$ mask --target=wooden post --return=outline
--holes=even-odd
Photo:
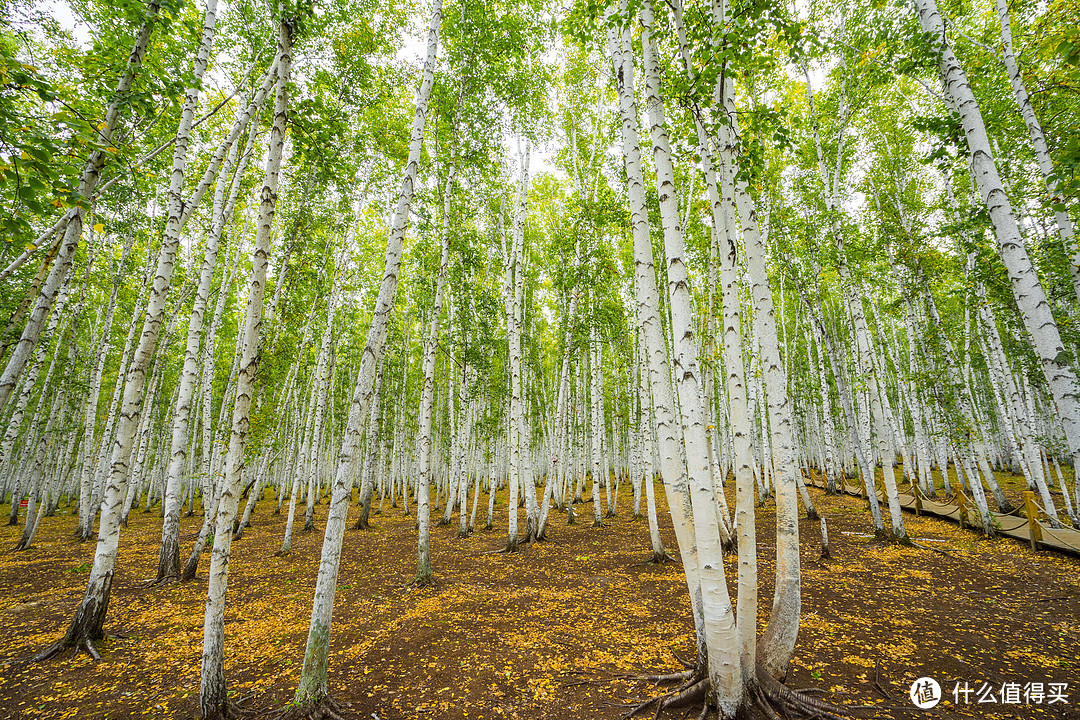
[[[1034,492],[1029,490],[1023,492],[1025,514],[1028,520],[1029,526],[1029,538],[1032,551],[1038,549],[1038,542],[1042,540],[1042,536],[1041,527],[1038,522],[1038,515],[1034,498]]]
[[[965,497],[962,491],[958,490],[956,497],[959,510],[958,514],[959,524],[961,529],[965,528],[966,512],[966,508]]]
[[[921,493],[918,484],[912,481],[912,489],[914,500],[916,515],[921,517],[922,509],[922,504]]]

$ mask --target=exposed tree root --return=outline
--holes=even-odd
[[[434,575],[429,572],[425,577],[419,574],[406,586],[415,589],[432,587],[436,587],[437,585]]]
[[[688,669],[680,672],[665,674],[643,675],[630,675],[624,676],[628,679],[636,680],[654,683],[666,683],[677,682],[681,684],[687,682],[696,672],[692,669]]]
[[[327,696],[310,704],[298,704],[290,703],[279,716],[279,720],[345,720],[344,711],[340,705],[332,698]]]
[[[921,544],[916,542],[912,542],[912,546],[920,549],[933,551],[947,556],[951,558],[957,557],[953,555],[949,551],[931,546]]]
[[[257,714],[252,710],[246,710],[231,702],[226,702],[222,707],[218,708],[216,712],[204,715],[202,720],[243,720],[251,717]]]
[[[811,696],[804,691],[798,691],[790,689],[774,678],[763,668],[759,666],[756,673],[757,681],[751,689],[750,697],[754,702],[753,707],[770,720],[801,717],[825,720],[845,720],[850,717],[854,707],[841,707]]]
[[[630,718],[638,715],[651,708],[655,707],[654,717],[658,717],[663,710],[675,707],[684,707],[698,701],[704,701],[709,687],[708,678],[691,678],[674,690],[664,694],[644,701],[628,707],[623,717]]]
[[[29,662],[42,662],[50,659],[60,654],[69,649],[73,649],[76,656],[79,651],[85,651],[96,661],[101,661],[101,656],[90,639],[86,638],[79,641],[69,641],[66,637],[50,645],[31,658]]]
[[[697,669],[698,663],[694,661],[689,660],[681,656],[673,650],[671,650],[672,656],[685,668],[689,670]]]
[[[147,582],[145,587],[159,587],[172,584],[181,581],[181,575],[167,575]]]
[[[665,552],[654,552],[642,561],[638,563],[634,563],[633,566],[650,565],[657,565],[669,562],[676,562],[675,558]]]
[[[513,553],[527,548],[535,539],[531,533],[514,542],[508,542],[506,546],[498,550],[489,552],[483,554],[498,554]]]
[[[739,716],[759,720],[851,720],[854,710],[873,709],[873,706],[851,706],[841,707],[812,696],[828,692],[814,688],[792,690],[769,675],[765,669],[758,666],[755,681],[746,688]],[[692,713],[700,705],[698,720],[706,719],[715,708],[709,692],[709,682],[704,666],[698,667],[676,655],[676,658],[688,669],[682,672],[660,675],[642,675],[635,679],[651,682],[680,682],[678,687],[661,695],[621,707],[625,710],[623,718],[632,718],[651,710],[655,719],[666,709],[690,707]]]

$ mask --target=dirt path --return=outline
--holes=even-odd
[[[565,515],[553,515],[552,540],[511,555],[491,553],[504,543],[504,529],[458,540],[455,525],[433,529],[432,539],[437,588],[408,589],[415,567],[415,523],[395,508],[373,517],[372,530],[347,532],[335,616],[330,681],[335,694],[358,719],[439,718],[547,719],[618,718],[622,712],[612,705],[652,691],[618,675],[677,667],[671,651],[691,654],[689,601],[680,565],[638,565],[648,550],[647,525],[630,519],[630,490],[623,487],[618,515],[603,529],[565,525]],[[936,519],[905,517],[910,533],[941,552],[875,544],[866,535],[869,515],[858,499],[810,491],[829,522],[833,562],[818,562],[818,523],[802,522],[804,589],[802,628],[789,686],[830,688],[834,700],[879,704],[878,717],[1080,718],[1080,559],[1037,553],[1009,540],[989,542]],[[0,526],[0,718],[192,718],[196,712],[208,554],[195,582],[152,589],[143,583],[154,574],[161,523],[157,513],[135,513],[124,533],[107,631],[127,636],[98,644],[104,659],[96,664],[83,654],[35,666],[16,661],[60,636],[85,587],[94,545],[70,539],[76,521],[69,514],[45,520],[31,551],[10,553],[22,529]],[[227,671],[231,690],[262,717],[290,700],[301,664],[322,532],[296,535],[291,556],[274,558],[285,525],[269,499],[258,505],[252,528],[233,547],[227,618]],[[1008,684],[1068,682],[1069,704],[1032,705],[975,704],[916,712],[906,696],[912,680],[925,674],[937,678],[950,698],[954,682]],[[772,507],[759,509],[763,623],[772,599]],[[183,544],[188,549],[202,517],[184,519]],[[674,549],[674,535],[662,506],[663,541]],[[505,506],[499,505],[495,527],[505,527]]]

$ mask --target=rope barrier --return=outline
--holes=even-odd
[[[952,498],[962,498],[958,504],[928,498],[917,484],[913,484],[913,488],[918,495],[922,505],[920,512],[967,525],[980,530],[983,520],[981,511],[973,513],[976,524],[963,516],[963,508],[960,503],[966,503],[968,507],[977,508],[974,502],[959,487]],[[1042,536],[1037,539],[1037,543],[1045,549],[1080,554],[1080,531],[1072,530],[1066,527],[1054,529],[1035,519]],[[1022,522],[1010,528],[1000,528],[999,534],[1021,541],[1029,541],[1031,534],[1028,518],[1022,512],[1023,504],[1008,513],[999,513],[988,510],[992,521],[1008,517]],[[837,483],[843,493],[854,496],[862,497],[856,486]],[[827,489],[827,484],[812,477],[806,484],[822,489]],[[909,505],[901,503],[902,508],[911,512],[916,512],[915,495]],[[1049,517],[1044,508],[1035,503],[1037,508]],[[1076,542],[1070,539],[1075,534]]]

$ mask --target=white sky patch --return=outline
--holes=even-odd
[[[426,57],[426,31],[424,38],[407,35],[403,37],[403,45],[397,50],[396,57],[397,62],[412,65],[419,67],[423,65]],[[440,44],[440,51],[442,47]]]
[[[44,12],[54,19],[65,29],[71,32],[75,40],[82,50],[88,49],[92,42],[92,38],[89,25],[75,16],[68,4],[59,0],[40,0],[35,4],[34,9]]]

